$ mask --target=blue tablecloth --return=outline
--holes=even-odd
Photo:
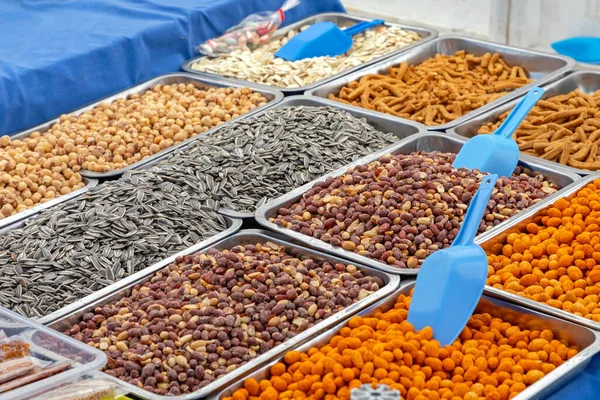
[[[596,400],[600,399],[600,356],[596,355],[592,360],[584,372],[577,375],[566,385],[556,391],[549,397],[545,400]]]
[[[218,35],[250,14],[260,11],[279,9],[284,0],[14,0],[0,0],[0,30],[3,34],[0,43],[0,134],[10,134],[38,124],[115,92],[163,73],[178,71],[183,62],[197,54],[194,48],[201,42]],[[302,0],[301,4],[287,13],[285,23],[295,22],[315,13],[345,10],[339,0]]]

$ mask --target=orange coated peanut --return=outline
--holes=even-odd
[[[524,315],[502,314],[504,319],[490,315],[484,307],[473,315],[459,337],[452,345],[441,347],[439,342],[433,339],[433,332],[429,326],[417,332],[406,319],[411,296],[400,295],[393,309],[385,312],[377,311],[370,317],[354,316],[326,345],[311,348],[307,352],[289,351],[283,360],[272,367],[268,378],[258,382],[252,378],[246,380],[243,387],[222,400],[251,400],[302,399],[349,400],[351,389],[366,383],[385,384],[401,393],[403,400],[442,399],[462,400],[507,400],[521,392],[577,353],[577,349],[557,339],[550,330],[541,328]]]
[[[519,232],[509,234],[504,243],[497,243],[488,250],[488,260],[489,264],[487,284],[595,321],[600,322],[600,179],[596,179],[570,198],[562,198],[535,217],[532,222]]]

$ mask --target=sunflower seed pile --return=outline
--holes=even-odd
[[[217,202],[221,207],[241,212],[252,213],[263,204],[350,162],[387,146],[398,140],[393,134],[379,132],[365,121],[337,108],[323,107],[295,106],[275,109],[258,116],[237,121],[220,129],[212,135],[200,138],[187,147],[177,152],[168,160],[153,169],[155,173],[177,184],[188,184],[197,192],[211,192],[211,197],[205,204],[213,208]]]
[[[0,298],[0,305],[30,317],[41,317],[153,264],[226,229],[227,224],[223,217],[205,205],[207,195],[190,190],[183,179],[170,180],[149,171],[135,171],[125,175],[122,179],[102,184],[76,199],[50,210],[27,222],[25,226],[0,236]]]

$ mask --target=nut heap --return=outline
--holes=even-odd
[[[192,65],[192,69],[215,74],[278,87],[295,88],[305,86],[367,62],[413,43],[421,39],[416,32],[408,31],[396,26],[382,26],[370,29],[353,37],[353,46],[346,54],[334,57],[317,57],[304,59],[292,62],[275,57],[275,53],[293,37],[310,25],[306,25],[299,30],[291,31],[286,35],[254,50],[241,50],[214,58],[202,57],[200,61]]]
[[[0,153],[0,204],[0,219],[7,217],[39,204],[43,203],[81,188],[85,185],[80,175],[68,167],[68,157],[40,153],[36,147],[32,149],[26,148],[19,151],[12,149]],[[0,146],[13,143],[7,136],[0,138]]]
[[[399,391],[403,399],[414,400],[438,399],[467,400],[509,400],[577,354],[579,350],[546,323],[530,316],[499,308],[492,304],[485,304],[472,315],[459,337],[453,344],[442,347],[438,341],[432,338],[433,332],[430,326],[417,332],[407,319],[411,297],[400,294],[394,308],[385,312],[378,311],[370,315],[354,317],[327,342],[304,352],[292,351],[267,371],[266,378],[258,381],[253,378],[246,379],[243,387],[221,400],[244,400],[313,399],[350,400],[350,390],[365,384],[383,384]]]
[[[572,197],[558,199],[553,205],[542,211],[523,229],[512,232],[500,241],[494,243],[487,249],[489,266],[487,284],[500,289],[505,290],[600,323],[600,180],[597,179],[587,185]]]
[[[340,89],[338,94],[331,93],[328,98],[396,116],[413,120],[429,126],[444,124],[454,120],[507,94],[526,85],[532,81],[525,70],[519,66],[510,66],[497,54],[486,53],[480,57],[461,50],[452,55],[437,54],[417,65],[409,65],[405,62],[388,68],[387,74],[368,74]]]
[[[97,172],[103,172],[120,169],[205,131],[230,119],[246,113],[267,102],[266,98],[248,88],[214,88],[199,89],[194,84],[157,85],[139,95],[133,94],[126,98],[117,99],[110,103],[102,103],[93,108],[78,115],[62,115],[59,121],[44,133],[34,132],[27,139],[11,141],[6,135],[0,138],[1,151],[23,153],[33,149],[37,152],[55,156],[66,156],[68,166],[77,172],[80,168]]]
[[[376,291],[385,283],[378,277],[366,276],[353,265],[335,264],[303,257],[299,258],[287,253],[284,247],[271,243],[253,245],[237,246],[229,250],[210,249],[204,254],[194,254],[178,258],[175,263],[155,274],[149,282],[134,286],[131,294],[116,302],[99,307],[83,316],[81,321],[66,333],[79,340],[105,351],[110,358],[104,372],[158,394],[179,395],[195,391],[324,319]]]
[[[483,174],[476,170],[458,169],[451,167],[455,154],[434,152],[419,152],[408,154],[389,155],[368,164],[355,167],[343,175],[320,182],[304,194],[300,200],[288,208],[279,208],[277,217],[269,219],[276,224],[357,253],[400,268],[418,268],[429,254],[439,249],[449,247],[456,236],[470,201],[476,191]],[[557,186],[549,182],[541,175],[534,175],[518,166],[510,178],[503,177],[498,180],[478,232],[483,232],[498,224],[557,190]]]

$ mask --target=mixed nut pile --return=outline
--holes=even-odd
[[[66,332],[70,336],[105,351],[110,359],[104,372],[152,392],[164,395],[178,395],[195,391],[326,318],[383,287],[384,283],[379,277],[369,276],[353,265],[338,264],[289,253],[285,248],[274,243],[266,242],[220,250],[215,249],[180,257],[172,264],[157,273],[146,283],[135,285],[129,295],[83,315],[81,321]]]
[[[354,67],[409,45],[421,39],[416,32],[408,31],[396,26],[382,26],[370,29],[353,37],[353,47],[344,55],[333,57],[314,57],[291,62],[275,57],[275,53],[293,37],[310,25],[306,25],[299,30],[291,31],[286,35],[254,50],[240,50],[214,58],[204,57],[192,65],[192,69],[200,71],[278,87],[295,88],[305,86]]]
[[[366,165],[361,165],[336,178],[330,177],[316,184],[295,203],[287,207],[280,208],[277,215],[269,220],[279,226],[288,228],[303,234],[400,268],[418,268],[427,256],[436,250],[448,247],[456,237],[469,203],[476,191],[483,174],[476,170],[456,169],[451,166],[456,154],[435,152],[416,152],[409,154],[388,155]],[[483,232],[556,191],[558,186],[518,166],[513,176],[499,178],[478,231]]]

